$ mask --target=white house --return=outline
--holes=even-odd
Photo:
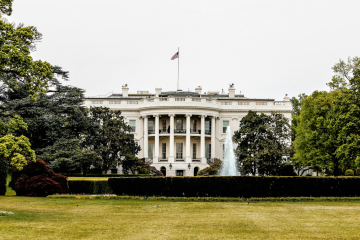
[[[133,128],[134,137],[141,147],[138,157],[152,159],[152,165],[168,176],[194,176],[198,171],[207,167],[212,163],[214,158],[222,158],[226,129],[229,124],[233,132],[239,129],[239,123],[249,110],[265,113],[277,112],[281,113],[291,121],[292,106],[287,94],[282,102],[271,99],[250,99],[241,94],[235,94],[235,86],[231,83],[227,93],[211,92],[203,93],[200,86],[196,88],[194,92],[181,90],[165,92],[160,88],[155,89],[156,93],[152,94],[147,91],[139,91],[135,94],[130,94],[128,85],[122,86],[122,94],[112,94],[106,97],[88,97],[85,102],[85,106],[104,106],[116,110],[121,110],[126,122]],[[114,174],[119,170],[113,169]]]

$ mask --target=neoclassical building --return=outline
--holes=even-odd
[[[235,86],[231,84],[227,93],[211,92],[204,93],[201,87],[196,88],[195,92],[179,90],[175,91],[163,92],[161,88],[155,88],[155,94],[145,91],[139,91],[135,94],[130,94],[128,85],[123,85],[121,94],[114,94],[104,97],[88,97],[85,102],[85,106],[104,106],[116,110],[121,110],[126,122],[132,127],[135,140],[140,144],[141,150],[138,157],[152,159],[152,165],[168,176],[194,176],[198,171],[207,167],[212,163],[214,158],[222,158],[226,127],[230,126],[233,132],[239,129],[239,123],[249,110],[266,113],[277,112],[281,113],[291,121],[292,106],[287,94],[282,102],[271,99],[250,99],[241,94],[235,94]],[[120,169],[113,169],[114,174]]]

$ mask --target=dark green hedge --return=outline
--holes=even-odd
[[[87,174],[84,176],[80,173],[60,173],[58,174],[64,175],[70,177],[149,177],[152,175],[148,174]]]
[[[98,194],[113,193],[112,189],[108,186],[108,181],[104,180],[105,181],[84,181],[74,180],[70,180],[68,181],[69,189],[70,193],[77,194],[84,194],[82,193],[89,194]]]
[[[245,198],[258,197],[262,198],[269,197],[337,197],[360,196],[360,177],[271,177],[251,176],[223,177],[216,176],[212,177],[164,177],[142,178],[109,178],[108,182],[114,193],[118,195],[156,196],[207,197],[241,197]]]

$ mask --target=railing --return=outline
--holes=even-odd
[[[168,158],[167,157],[165,158],[159,158],[159,162],[168,162]]]
[[[186,130],[184,129],[174,129],[174,133],[186,133]]]
[[[170,129],[169,131],[166,129],[161,129],[160,132],[160,134],[169,134],[170,133]]]
[[[155,130],[148,130],[148,134],[155,134]]]
[[[185,98],[175,98],[175,101],[185,101]]]
[[[201,159],[199,158],[192,158],[192,162],[201,162]]]
[[[214,158],[207,158],[207,164],[211,165],[216,162],[218,161]]]
[[[190,133],[193,134],[200,134],[200,130],[196,129],[190,129]]]
[[[176,158],[175,161],[177,162],[181,162],[186,161],[182,158]]]

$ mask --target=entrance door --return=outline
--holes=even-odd
[[[183,176],[183,170],[176,170],[176,176]]]

